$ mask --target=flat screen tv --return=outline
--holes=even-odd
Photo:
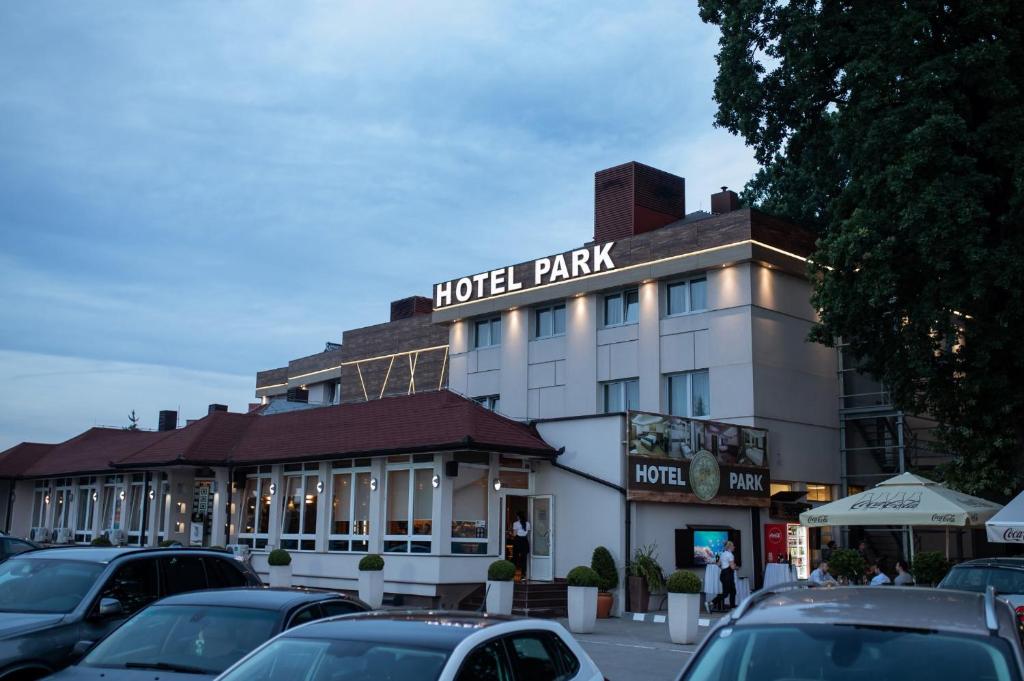
[[[719,555],[724,548],[726,541],[732,541],[734,545],[734,552],[737,565],[739,567],[742,553],[740,541],[742,532],[733,528],[718,526],[692,526],[675,530],[675,562],[677,568],[683,568],[702,567],[715,562],[715,556]]]
[[[693,530],[693,565],[702,566],[715,563],[717,557],[724,549],[726,543],[729,539],[729,530]]]

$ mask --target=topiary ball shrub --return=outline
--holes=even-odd
[[[926,551],[915,554],[912,564],[912,575],[918,584],[927,585],[937,585],[950,569],[950,565],[942,553],[937,551]]]
[[[358,567],[359,571],[380,571],[384,569],[384,560],[379,554],[370,554],[363,557],[360,561]]]
[[[829,559],[829,572],[834,576],[838,578],[844,578],[852,582],[859,581],[864,574],[867,566],[864,559],[858,551],[851,549],[836,549],[832,553]]]
[[[570,570],[566,580],[569,587],[599,587],[601,583],[601,578],[592,568],[585,566],[577,566]]]
[[[489,565],[488,572],[488,580],[502,582],[512,581],[515,575],[516,569],[515,565],[511,562],[506,560],[496,560]]]
[[[604,592],[610,591],[618,586],[619,580],[619,575],[612,556],[608,549],[602,546],[598,546],[594,551],[592,557],[591,568],[599,575],[601,582],[599,589]]]
[[[696,575],[689,571],[685,570],[677,570],[669,576],[666,582],[667,593],[698,594],[702,591],[702,582]]]
[[[273,566],[289,566],[292,560],[290,553],[284,549],[279,548],[271,551],[268,556],[268,565]]]
[[[165,539],[159,542],[158,546],[164,548],[177,546],[181,546],[180,542],[176,540]]]
[[[94,538],[90,541],[91,546],[102,547],[111,547],[112,543],[106,535],[102,535]]]

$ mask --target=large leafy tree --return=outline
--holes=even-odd
[[[945,472],[949,481],[969,492],[1005,498],[1020,487],[1024,438],[1024,57],[1024,3],[1017,0],[862,2],[851,0],[700,0],[701,19],[721,28],[716,86],[717,124],[743,137],[756,153],[760,169],[743,191],[746,202],[816,229],[820,237],[811,270],[815,304],[822,316],[811,337],[825,344],[842,337],[867,370],[884,380],[900,408],[933,416],[941,423],[939,434],[955,457]]]

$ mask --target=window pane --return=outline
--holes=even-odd
[[[500,412],[500,397],[493,397],[491,401],[491,407],[490,407],[492,411]]]
[[[608,413],[623,411],[622,392],[622,387],[620,383],[608,383],[603,385],[604,397],[604,411]]]
[[[604,308],[604,313],[605,325],[614,325],[622,323],[622,300],[620,294],[610,295],[605,297]]]
[[[114,598],[120,601],[125,614],[132,614],[158,598],[156,562],[151,559],[143,559],[129,562],[117,570],[104,586],[100,598]],[[200,588],[205,588],[205,577],[203,584]]]
[[[241,533],[248,534],[255,532],[256,515],[256,511],[258,499],[257,490],[257,479],[253,478],[247,479],[243,493],[242,508]]]
[[[668,301],[667,314],[671,315],[680,314],[686,312],[687,291],[685,283],[676,283],[668,286]]]
[[[207,582],[200,556],[174,556],[161,558],[161,571],[164,575],[166,595],[170,595],[203,589],[207,588]]]
[[[409,513],[409,469],[389,471],[387,481],[387,534],[394,535],[405,535],[409,533],[408,517]]]
[[[553,324],[553,333],[556,335],[560,335],[565,333],[565,305],[560,305],[553,308],[553,313],[554,317]]]
[[[698,417],[707,416],[710,412],[710,392],[708,371],[699,371],[691,373],[692,391],[692,416]]]
[[[638,380],[634,379],[624,383],[625,391],[626,409],[637,409],[639,406],[639,401]]]
[[[452,537],[457,538],[487,538],[487,515],[488,507],[487,469],[460,466],[458,475],[453,481],[452,516]]]
[[[536,329],[536,336],[541,337],[550,336],[552,333],[552,312],[550,308],[537,310]]]
[[[128,496],[127,500],[128,508],[128,531],[137,532],[141,530],[141,524],[143,489],[142,485],[131,484],[128,489]]]
[[[484,347],[490,345],[490,325],[489,321],[477,321],[475,325],[475,347]]]
[[[432,478],[435,471],[431,468],[414,469],[413,522],[413,533],[420,535],[430,535],[432,528],[432,509],[433,493]]]
[[[638,322],[639,305],[638,290],[625,291],[625,320],[627,323]]]
[[[256,527],[256,533],[261,534],[266,534],[269,530],[269,518],[272,498],[270,492],[271,479],[267,478],[260,478],[260,493]]]
[[[668,378],[669,408],[669,414],[677,416],[688,416],[687,406],[689,402],[688,395],[688,377],[685,375],[675,375]]]
[[[511,655],[517,678],[532,679],[539,681],[562,681],[567,678],[559,673],[558,666],[552,654],[541,639],[544,634],[527,634],[511,638]]]
[[[501,341],[501,318],[496,318],[490,321],[490,329],[491,345],[500,345]]]
[[[331,534],[349,534],[351,525],[350,510],[352,495],[351,485],[352,479],[351,474],[346,473],[333,476],[333,490],[331,520]]]
[[[355,474],[355,500],[353,514],[353,521],[352,534],[359,535],[369,535],[370,531],[369,518],[369,510],[371,490],[370,489],[370,481],[371,477],[369,471]]]
[[[290,476],[285,478],[285,487],[284,512],[281,532],[284,534],[298,534],[300,530],[300,512],[302,504],[301,487],[302,478],[296,476]]]
[[[302,524],[302,534],[315,535],[316,531],[318,500],[317,486],[318,476],[307,476],[305,480],[304,493],[304,508]]]
[[[690,282],[690,310],[694,311],[699,310],[703,310],[707,308],[706,293],[707,295],[707,283],[706,279],[698,279]]]

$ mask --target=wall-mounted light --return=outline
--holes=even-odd
[[[178,505],[178,511],[181,515],[186,513],[187,506],[185,502],[178,502],[177,507]]]
[[[377,478],[373,477],[370,481],[370,487],[371,491],[376,491],[378,486],[378,483]]]
[[[269,486],[269,494],[273,497],[276,493],[276,483],[271,482]]]
[[[97,491],[93,491],[91,495],[92,502],[96,502],[98,499],[98,493]]]
[[[439,476],[435,474],[432,478],[431,483],[433,488],[438,488],[440,484],[440,478]]]
[[[47,494],[44,497],[44,503],[48,505],[50,502],[50,496],[51,495]]]
[[[176,532],[179,533],[184,533],[185,529],[185,525],[184,522],[178,521],[175,526],[176,526]]]
[[[155,497],[155,490],[151,487],[148,492],[148,499],[152,501]]]
[[[496,477],[493,481],[493,487],[495,491],[500,491],[502,487],[502,483],[500,479]]]
[[[324,490],[325,486],[323,481],[319,479],[316,485],[316,490],[318,494],[322,494]]]
[[[118,495],[119,499],[124,502],[126,495],[125,489],[121,489]]]

